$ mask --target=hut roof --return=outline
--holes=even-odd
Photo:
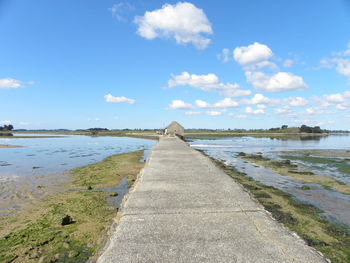
[[[183,128],[185,128],[177,122],[176,121],[172,121],[169,125],[164,128],[168,128],[172,126],[177,125]]]

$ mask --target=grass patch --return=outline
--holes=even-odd
[[[233,178],[237,182],[250,192],[272,215],[277,220],[294,231],[305,240],[308,245],[313,247],[321,252],[334,263],[345,263],[350,262],[350,233],[348,229],[330,222],[320,216],[321,210],[311,205],[296,200],[289,194],[270,186],[267,186],[253,180],[244,173],[242,173],[218,160],[211,158],[217,166],[224,170],[224,172]]]
[[[113,217],[116,215],[117,209],[106,202],[106,198],[116,193],[96,190],[96,187],[113,186],[119,183],[122,178],[127,176],[131,184],[144,164],[139,161],[143,154],[143,150],[130,153],[112,156],[101,162],[73,170],[73,176],[70,188],[83,188],[83,190],[75,191],[70,191],[48,195],[43,199],[37,201],[33,206],[10,217],[0,219],[0,226],[7,226],[0,229],[0,262],[16,262],[20,263],[39,262],[70,262],[75,263],[86,262],[101,246],[103,239],[103,233],[108,229]],[[72,218],[73,223],[62,225],[62,218],[66,214]],[[88,184],[92,189],[88,191]],[[102,169],[100,175],[98,169]]]
[[[122,178],[131,175],[137,174],[144,165],[144,163],[139,162],[143,155],[143,150],[131,153],[128,153],[116,155],[111,156],[100,162],[78,168],[72,170],[72,177],[73,187],[78,188],[87,188],[91,187],[94,188],[111,187],[115,185],[120,183]]]

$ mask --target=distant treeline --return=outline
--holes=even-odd
[[[0,126],[0,131],[12,131],[14,129],[13,125],[9,124],[10,125],[6,125]]]

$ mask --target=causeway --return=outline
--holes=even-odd
[[[294,262],[327,262],[317,251],[309,247],[295,234],[274,220],[266,210],[258,203],[236,182],[213,164],[211,160],[199,152],[191,148],[183,141],[175,137],[162,137],[152,151],[144,168],[121,210],[122,215],[115,231],[97,263],[129,262],[235,262],[239,263],[248,262],[281,262],[285,263]]]

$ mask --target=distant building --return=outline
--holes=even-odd
[[[180,137],[181,138],[185,137],[184,136],[184,127],[180,125],[180,124],[175,121],[174,121],[171,123],[165,128],[164,133],[166,135],[175,136],[175,135]]]

